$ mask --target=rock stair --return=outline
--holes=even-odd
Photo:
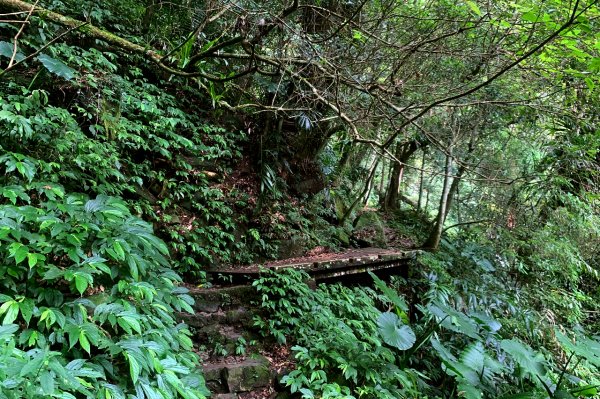
[[[201,350],[204,374],[207,386],[213,394],[210,398],[221,399],[238,399],[247,398],[258,399],[276,397],[271,395],[277,375],[271,371],[269,360],[258,353],[248,353],[243,356],[236,356],[236,348],[243,347],[246,353],[258,349],[246,345],[259,337],[252,327],[252,316],[251,303],[258,298],[254,289],[248,285],[216,288],[191,288],[189,294],[195,299],[194,314],[180,314],[180,319],[189,325],[194,335],[193,339]],[[215,346],[226,353],[215,353]]]

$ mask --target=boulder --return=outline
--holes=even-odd
[[[354,222],[354,229],[352,235],[352,239],[358,243],[362,247],[372,247],[387,248],[387,243],[385,233],[384,224],[376,212],[370,211],[361,214]]]
[[[295,235],[286,240],[281,240],[277,243],[278,245],[278,259],[285,259],[298,257],[303,255],[307,248],[309,244],[309,239],[301,235]]]
[[[271,381],[271,377],[268,360],[263,357],[260,357],[256,359],[247,359],[239,363],[227,365],[224,371],[224,379],[228,388],[229,392],[246,392],[269,385]]]

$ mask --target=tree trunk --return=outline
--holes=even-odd
[[[400,194],[400,186],[404,170],[406,164],[419,147],[420,142],[416,139],[406,143],[398,143],[394,155],[398,160],[394,162],[390,178],[384,206],[385,210],[393,211],[398,209]]]
[[[359,194],[347,210],[339,222],[339,226],[343,226],[346,221],[360,201],[365,197],[370,190],[371,184],[375,174],[377,168],[379,163],[379,158],[377,158],[374,163],[370,170],[369,175],[365,183],[364,188]]]
[[[448,201],[451,183],[450,182],[451,178],[452,154],[451,148],[449,148],[446,157],[444,172],[445,173],[442,193],[439,204],[438,213],[428,238],[423,245],[424,248],[434,251],[438,249],[443,230],[443,227],[447,213]]]
[[[143,16],[142,19],[141,34],[145,34],[149,33],[151,23],[152,23],[153,18],[156,6],[155,1],[156,0],[147,0],[146,5],[145,11]]]
[[[447,218],[450,211],[460,183],[462,176],[466,169],[465,165],[461,164],[453,180],[449,190],[448,195],[445,211],[444,220]]]
[[[420,211],[422,207],[422,201],[424,185],[424,177],[425,161],[427,152],[427,148],[423,148],[421,167],[420,174],[419,192],[417,206],[417,211]]]
[[[385,158],[384,158],[381,163],[381,173],[379,185],[378,197],[379,207],[382,208],[385,206],[385,182],[386,166],[386,162]]]

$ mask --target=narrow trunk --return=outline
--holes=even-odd
[[[400,162],[396,161],[394,162],[389,179],[389,182],[384,205],[384,209],[389,210],[397,210],[398,198],[399,192],[400,180],[404,165],[400,160],[403,150],[402,144],[398,143],[396,147],[395,156]]]
[[[142,18],[141,29],[141,33],[145,35],[145,34],[149,33],[151,26],[156,7],[155,0],[147,0],[147,2],[144,14]]]
[[[375,174],[375,172],[379,163],[379,159],[376,159],[373,165],[370,170],[369,175],[366,182],[363,190],[359,194],[347,210],[339,222],[339,225],[344,225],[349,216],[351,215],[355,208],[360,202],[367,194],[370,190],[371,185]]]
[[[379,187],[378,197],[379,207],[383,208],[385,205],[385,195],[384,191],[385,189],[385,181],[386,165],[385,158],[384,158],[381,163],[381,174],[380,178]]]
[[[445,211],[444,220],[447,218],[450,211],[456,195],[458,191],[458,189],[462,176],[464,173],[466,168],[464,164],[461,164],[453,180],[449,190]]]
[[[401,144],[400,142],[396,147],[395,156],[397,160],[393,165],[385,200],[384,209],[393,211],[398,209],[400,194],[400,187],[406,163],[410,160],[411,156],[415,153],[421,143],[417,140],[413,140],[410,142]]]
[[[419,193],[417,205],[417,211],[421,211],[423,193],[424,185],[424,170],[427,151],[427,149],[423,148],[421,167],[420,174]]]
[[[467,149],[466,155],[463,159],[463,162],[459,166],[456,174],[454,178],[450,187],[446,207],[444,220],[447,218],[449,213],[452,208],[452,205],[457,194],[460,183],[463,175],[466,170],[466,162],[470,159],[472,154],[474,150],[474,141],[475,135],[473,135],[470,140]]]
[[[428,238],[423,245],[423,247],[434,251],[438,248],[440,243],[447,210],[448,200],[451,183],[450,184],[451,176],[450,177],[452,161],[451,149],[449,149],[446,159],[444,171],[445,174],[441,198],[439,203],[438,214],[435,221]]]

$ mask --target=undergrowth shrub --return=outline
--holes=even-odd
[[[229,192],[215,182],[226,173],[232,160],[240,156],[238,144],[244,139],[243,134],[233,133],[209,123],[196,114],[189,113],[187,108],[194,106],[182,98],[177,98],[145,80],[138,69],[132,68],[127,76],[116,76],[107,55],[70,46],[59,47],[55,50],[73,56],[75,66],[88,70],[95,69],[94,73],[83,73],[74,85],[77,93],[70,107],[52,105],[53,97],[45,90],[29,90],[11,83],[0,99],[0,133],[4,150],[22,153],[44,163],[44,179],[61,184],[69,191],[85,192],[90,195],[112,195],[128,199],[130,206],[143,218],[153,223],[157,234],[166,241],[178,271],[200,279],[207,264],[214,262],[237,262],[249,260],[243,240],[236,240],[234,234],[243,218],[234,219],[234,209],[243,208],[248,204],[228,198]]]
[[[263,271],[263,276],[253,284],[261,296],[260,305],[264,313],[255,317],[255,325],[267,336],[272,336],[280,342],[290,339],[297,367],[281,380],[294,392],[299,392],[302,398],[445,398],[465,397],[469,399],[492,398],[558,398],[595,397],[598,392],[598,380],[589,373],[600,365],[600,343],[580,333],[569,336],[553,329],[555,351],[535,350],[525,342],[511,336],[489,312],[477,305],[469,306],[465,300],[432,277],[429,290],[423,293],[424,302],[414,304],[412,311],[400,294],[373,275],[376,291],[366,287],[349,288],[338,285],[320,285],[314,292],[304,282],[309,278],[304,272],[285,270],[280,272]]]
[[[49,167],[47,163],[0,149],[0,168],[5,174],[0,179],[0,353],[0,397],[5,398],[137,398],[204,398],[207,393],[187,327],[175,321],[174,314],[179,311],[192,312],[192,299],[179,284],[180,278],[169,266],[167,245],[155,236],[149,224],[132,215],[122,200],[102,195],[90,199],[82,194],[66,193],[62,186],[52,181],[38,180],[36,176]]]

